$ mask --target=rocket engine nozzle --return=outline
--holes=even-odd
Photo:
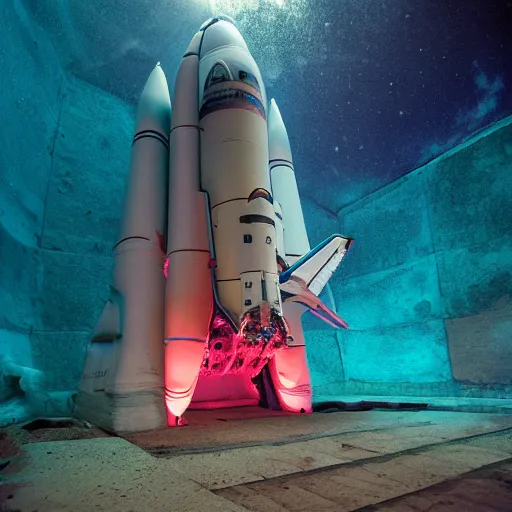
[[[234,331],[230,323],[219,313],[214,319],[208,342],[208,347],[205,351],[200,375],[215,375],[220,377],[230,374],[248,374],[250,378],[256,377],[276,352],[286,348],[289,337],[289,329],[282,315],[273,309],[269,311],[268,325],[263,325],[261,321],[261,307],[256,307],[244,313],[238,333]]]

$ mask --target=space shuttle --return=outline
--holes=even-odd
[[[318,298],[351,244],[353,239],[335,234],[311,250],[306,231],[287,131],[275,100],[268,102],[262,75],[244,40],[232,20],[220,17],[207,20],[193,37],[180,64],[175,84],[172,113],[168,86],[161,65],[156,65],[139,99],[130,170],[119,237],[114,247],[114,270],[110,296],[94,330],[76,400],[75,415],[111,431],[126,432],[187,425],[185,414],[188,409],[206,409],[258,405],[299,413],[312,413],[312,390],[301,317],[308,310],[335,328],[348,328],[347,324]]]

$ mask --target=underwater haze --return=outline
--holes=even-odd
[[[207,18],[222,14],[233,17],[262,73],[268,97],[277,101],[289,135],[306,224],[312,247],[334,232],[356,238],[323,299],[350,324],[350,331],[331,332],[312,316],[304,319],[307,349],[315,396],[394,396],[512,398],[512,16],[511,0],[0,0],[0,118],[3,128],[0,134],[0,408],[0,425],[21,421],[35,414],[65,415],[71,412],[92,329],[106,300],[113,261],[111,250],[117,233],[130,160],[136,104],[151,70],[160,61],[172,94],[179,63],[194,33]]]

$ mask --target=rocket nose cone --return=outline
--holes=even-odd
[[[158,63],[151,73],[142,91],[138,105],[137,114],[137,131],[146,130],[155,130],[161,133],[167,137],[170,130],[171,112],[171,103],[168,86],[164,72]]]
[[[234,46],[248,50],[246,42],[236,27],[232,22],[222,19],[218,19],[205,27],[201,48],[200,57],[201,58],[208,53],[220,47],[227,46]]]
[[[268,111],[268,126],[269,148],[269,160],[284,160],[292,162],[291,150],[288,136],[285,125],[278,107],[274,99],[272,97]]]
[[[218,15],[207,20],[202,24],[199,30],[202,31],[206,30],[209,26],[221,20],[227,21],[234,25],[236,28],[236,23],[234,19],[232,17],[225,15]]]

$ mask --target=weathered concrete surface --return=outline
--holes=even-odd
[[[54,165],[48,189],[47,210],[41,246],[45,249],[81,254],[93,254],[111,257],[111,249],[117,235],[130,162],[131,141],[134,127],[134,109],[117,98],[68,75],[63,88],[62,111],[55,146]]]
[[[512,295],[510,230],[512,226],[512,119],[508,118],[476,139],[340,211],[339,216],[342,230],[351,232],[356,240],[344,263],[343,271],[336,275],[333,287],[338,310],[355,331],[339,333],[346,378],[364,383],[379,382],[384,384],[377,394],[386,394],[386,382],[429,383],[435,388],[443,381],[451,381],[451,373],[462,384],[495,387],[497,394],[502,392],[498,386],[512,386],[512,375],[505,369],[512,367],[512,353],[509,349],[512,327],[508,317]],[[453,391],[460,391],[455,381]]]
[[[205,423],[176,431],[168,429],[139,435],[166,441],[182,434],[195,443],[189,453],[154,457],[146,444],[145,450],[118,437],[91,438],[88,428],[81,440],[66,440],[66,430],[49,441],[24,440],[18,450],[10,448],[7,459],[0,459],[0,463],[10,462],[3,471],[5,485],[0,487],[0,497],[10,509],[49,511],[72,510],[143,510],[149,501],[154,511],[179,510],[251,510],[255,511],[320,510],[354,511],[359,507],[376,505],[498,462],[512,458],[512,416],[434,412],[390,412],[342,413],[308,416],[236,419],[237,411],[208,411],[202,413]],[[251,432],[253,437],[261,436],[263,430],[277,435],[258,445],[230,448],[217,443],[214,438],[230,440],[237,431]],[[283,419],[293,437],[279,443],[277,433],[282,433]],[[28,437],[17,435],[14,426],[5,431],[16,440]],[[67,435],[76,439],[80,429],[71,429]],[[223,417],[227,421],[204,424],[216,417]],[[211,433],[210,446],[206,446],[207,433]],[[312,430],[306,425],[312,422],[316,425]],[[308,437],[300,439],[308,431]]]
[[[433,254],[424,258],[409,262],[402,266],[377,271],[373,273],[349,279],[340,272],[339,276],[334,277],[333,290],[337,307],[341,315],[345,317],[352,329],[359,331],[408,323],[426,322],[442,317],[442,305],[436,272],[436,261]]]
[[[154,511],[177,510],[209,510],[223,512],[236,512],[244,509],[225,499],[215,495],[196,482],[175,471],[171,462],[164,459],[156,459],[120,438],[101,438],[76,441],[57,441],[24,445],[18,464],[16,479],[18,486],[11,490],[11,498],[1,500],[12,510],[37,510],[41,512],[55,512],[68,510],[81,511],[91,510],[106,511],[147,510],[148,506]]]
[[[450,363],[446,343],[444,326],[442,320],[436,320],[375,328],[364,331],[352,331],[340,332],[338,338],[340,342],[345,371],[346,379],[371,382],[399,382],[430,383],[447,381],[451,380]]]
[[[438,251],[456,249],[478,245],[510,234],[512,214],[512,160],[512,126],[509,125],[485,136],[448,158],[442,159],[430,166],[428,191],[429,195],[430,217],[435,246]]]
[[[462,381],[480,384],[499,384],[510,385],[511,381],[512,356],[510,346],[512,335],[512,305],[508,305],[500,309],[485,311],[477,315],[446,320],[446,327],[453,373],[455,379]]]
[[[426,172],[416,171],[364,198],[339,212],[340,228],[343,234],[354,236],[355,240],[347,256],[342,281],[351,280],[355,277],[385,270],[422,259],[433,252],[432,234],[429,223],[426,190]]]
[[[478,468],[502,461],[510,461],[512,452],[509,434],[498,435],[499,443],[489,447],[473,446],[472,441],[448,443],[421,448],[409,453],[399,452],[392,457],[376,457],[369,461],[360,461],[302,475],[296,474],[266,481],[240,485],[219,490],[215,493],[253,511],[303,511],[318,510],[355,511],[369,506],[368,510],[381,510],[373,507],[382,502],[418,491],[466,473]],[[492,507],[494,500],[493,493],[480,491],[479,496],[480,500],[485,497],[490,510],[497,510]],[[462,509],[452,506],[444,509],[455,512]],[[502,494],[495,503],[503,503]],[[475,500],[472,505],[478,505],[479,501]],[[473,510],[488,510],[474,507]],[[398,508],[392,510],[408,510]]]
[[[77,388],[82,373],[90,337],[90,331],[34,331],[30,339],[34,367],[46,373],[48,385],[54,390],[62,391],[73,390]]]
[[[510,265],[512,258],[512,244],[510,234],[512,226],[512,123],[473,143],[455,155],[436,164],[429,175],[431,198],[429,202],[434,242],[438,256],[439,280],[446,312],[446,325],[453,373],[455,379],[480,384],[512,384],[512,374],[505,369],[512,367],[510,307],[512,303],[512,276]]]
[[[31,392],[30,377],[22,378],[21,374],[33,365],[30,334],[38,321],[38,309],[42,292],[43,265],[39,245],[43,228],[48,181],[53,166],[54,146],[60,111],[60,97],[63,75],[58,58],[48,36],[31,18],[24,2],[2,2],[0,9],[1,28],[0,33],[0,59],[2,66],[0,77],[0,119],[3,127],[0,133],[0,389],[0,425],[30,416],[29,396]]]
[[[510,512],[512,500],[512,462],[504,462],[493,465],[488,468],[473,471],[460,477],[432,486],[416,493],[398,498],[372,507],[372,512],[418,512],[459,510],[469,512]]]
[[[34,23],[20,2],[5,2],[0,6],[0,17],[6,30],[0,30],[0,54],[2,62],[2,72],[0,76],[0,115],[3,125],[0,135],[0,247],[0,328],[9,330],[29,332],[35,321],[37,300],[40,293],[41,262],[38,247],[44,219],[47,186],[53,163],[54,142],[60,107],[60,89],[62,81],[62,72],[56,55],[47,35]]]
[[[113,259],[105,256],[83,253],[73,253],[54,251],[42,251],[42,257],[44,264],[43,280],[44,286],[44,292],[39,304],[39,319],[38,330],[58,332],[89,331],[93,328],[104,304],[109,296],[109,289]]]
[[[508,234],[495,239],[467,247],[440,252],[437,259],[441,289],[447,318],[455,318],[473,315],[483,311],[498,309],[508,304],[512,304],[512,274],[510,260],[512,253],[512,235]],[[512,216],[509,224],[512,228]]]

